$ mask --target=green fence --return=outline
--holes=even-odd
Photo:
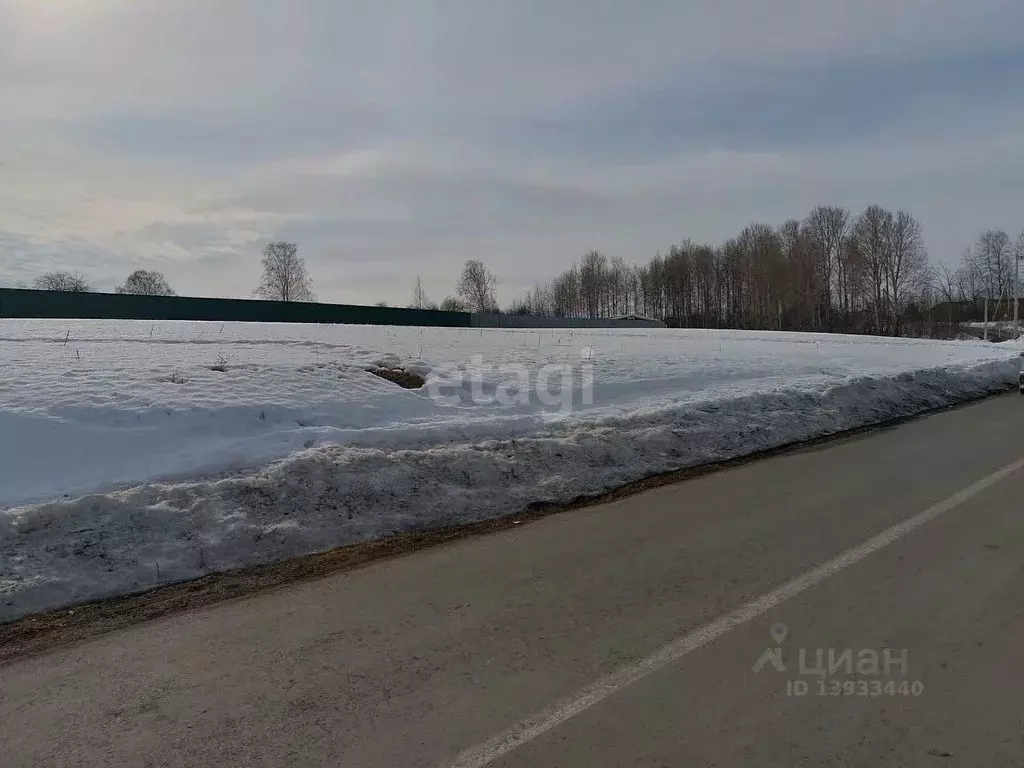
[[[544,317],[540,316],[505,314],[490,314],[472,313],[471,318],[471,327],[490,328],[665,328],[665,323],[654,319],[636,316],[611,318]]]
[[[560,318],[489,314],[389,307],[231,299],[143,296],[119,294],[0,289],[0,318],[111,319],[347,324],[412,326],[503,328],[614,328],[665,327],[660,321],[637,317],[600,319],[582,318]]]
[[[471,327],[471,313],[369,306],[231,299],[146,296],[116,294],[0,289],[0,318],[119,319],[297,323],[352,324],[459,327]]]

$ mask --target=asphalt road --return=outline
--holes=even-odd
[[[598,768],[602,766],[1014,766],[1024,765],[1024,402],[1014,394],[850,440],[767,460],[353,571],[152,622],[0,668],[0,765],[14,766],[413,766]]]

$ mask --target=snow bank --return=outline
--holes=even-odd
[[[1011,346],[819,335],[645,329],[532,331],[162,323],[0,323],[0,348],[9,364],[0,381],[0,515],[0,620],[399,532],[495,517],[537,502],[564,502],[661,471],[732,457],[962,401],[1014,385],[1020,368],[1019,351]],[[428,376],[428,389],[408,392],[367,372],[365,367],[381,361],[413,367]],[[522,374],[511,386],[510,371]]]

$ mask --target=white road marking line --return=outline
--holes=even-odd
[[[447,768],[482,768],[597,704],[621,690],[670,665],[735,628],[751,620],[903,537],[917,528],[964,503],[1024,467],[1023,458],[993,473],[922,512],[890,528],[776,589],[708,624],[671,642],[649,657],[621,668],[570,696],[550,706],[483,743],[460,753]]]

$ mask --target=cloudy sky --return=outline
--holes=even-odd
[[[406,303],[417,274],[433,299],[451,293],[463,260],[481,257],[500,278],[499,298],[505,302],[591,248],[638,263],[685,237],[717,243],[751,220],[778,224],[823,202],[859,209],[870,203],[906,208],[921,220],[932,257],[953,263],[982,228],[1024,228],[1024,43],[1020,0],[258,0],[0,0],[0,283],[27,282],[47,270],[83,271],[99,289],[110,289],[135,267],[161,269],[182,294],[247,296],[258,281],[260,247],[271,238],[299,242],[322,301]]]

